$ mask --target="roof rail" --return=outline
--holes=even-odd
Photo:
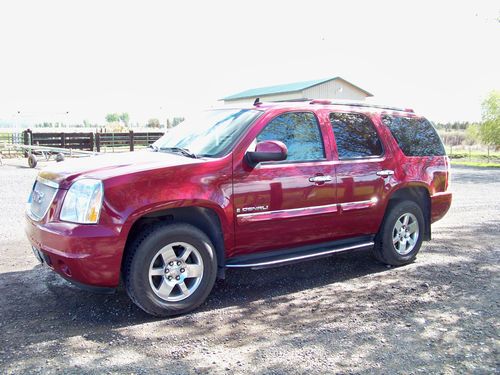
[[[270,102],[274,103],[278,103],[295,102],[304,102],[313,100],[314,99],[304,98],[297,98],[299,99],[294,99],[276,100],[270,101]]]
[[[352,106],[363,107],[383,109],[398,111],[409,112],[414,112],[414,110],[410,108],[404,108],[389,106],[373,104],[361,102],[351,101],[334,101],[326,99],[315,99],[311,101],[310,100],[310,104],[334,105],[341,105]]]

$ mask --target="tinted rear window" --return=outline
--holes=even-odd
[[[386,115],[382,115],[382,121],[390,130],[397,142],[400,148],[406,156],[441,156],[445,155],[445,150],[441,141],[436,131],[430,122],[423,118],[410,118]]]
[[[383,151],[381,142],[373,124],[369,118],[363,114],[349,113],[330,113],[330,121],[332,125],[337,146],[338,154],[340,160],[346,159],[359,158],[374,157],[382,155]]]

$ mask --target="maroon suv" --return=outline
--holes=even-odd
[[[270,267],[370,247],[377,259],[391,265],[402,265],[414,261],[423,241],[431,239],[431,224],[444,216],[451,204],[451,195],[448,191],[449,162],[437,133],[429,122],[412,111],[357,103],[334,103],[324,100],[291,103],[256,103],[250,107],[209,110],[171,130],[146,150],[134,153],[105,155],[59,163],[40,172],[29,199],[26,232],[38,259],[69,280],[87,288],[112,291],[122,280],[131,299],[146,312],[160,317],[191,311],[207,298],[217,277],[223,278],[227,267]]]

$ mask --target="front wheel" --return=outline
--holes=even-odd
[[[377,259],[384,263],[391,265],[398,266],[410,263],[414,260],[421,246],[423,237],[424,219],[422,211],[419,205],[412,201],[401,201],[394,204],[390,204],[382,225],[376,237],[374,249],[374,254]]]
[[[187,224],[179,224],[163,225],[159,224],[152,227],[140,236],[130,248],[125,260],[123,272],[126,291],[133,302],[146,312],[152,315],[163,317],[185,313],[194,309],[204,302],[213,287],[216,277],[217,265],[214,247],[208,237],[201,231],[195,227]]]

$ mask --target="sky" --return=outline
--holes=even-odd
[[[340,76],[374,94],[373,102],[413,108],[436,122],[480,120],[480,102],[492,91],[500,89],[500,1],[494,1],[259,1],[112,1],[56,1],[18,0],[0,2],[0,122],[22,125],[45,121],[104,123],[105,113],[128,112],[132,122],[143,122],[156,117],[163,123],[167,117],[186,114],[194,109],[215,106],[220,98],[250,88],[299,81]]]

